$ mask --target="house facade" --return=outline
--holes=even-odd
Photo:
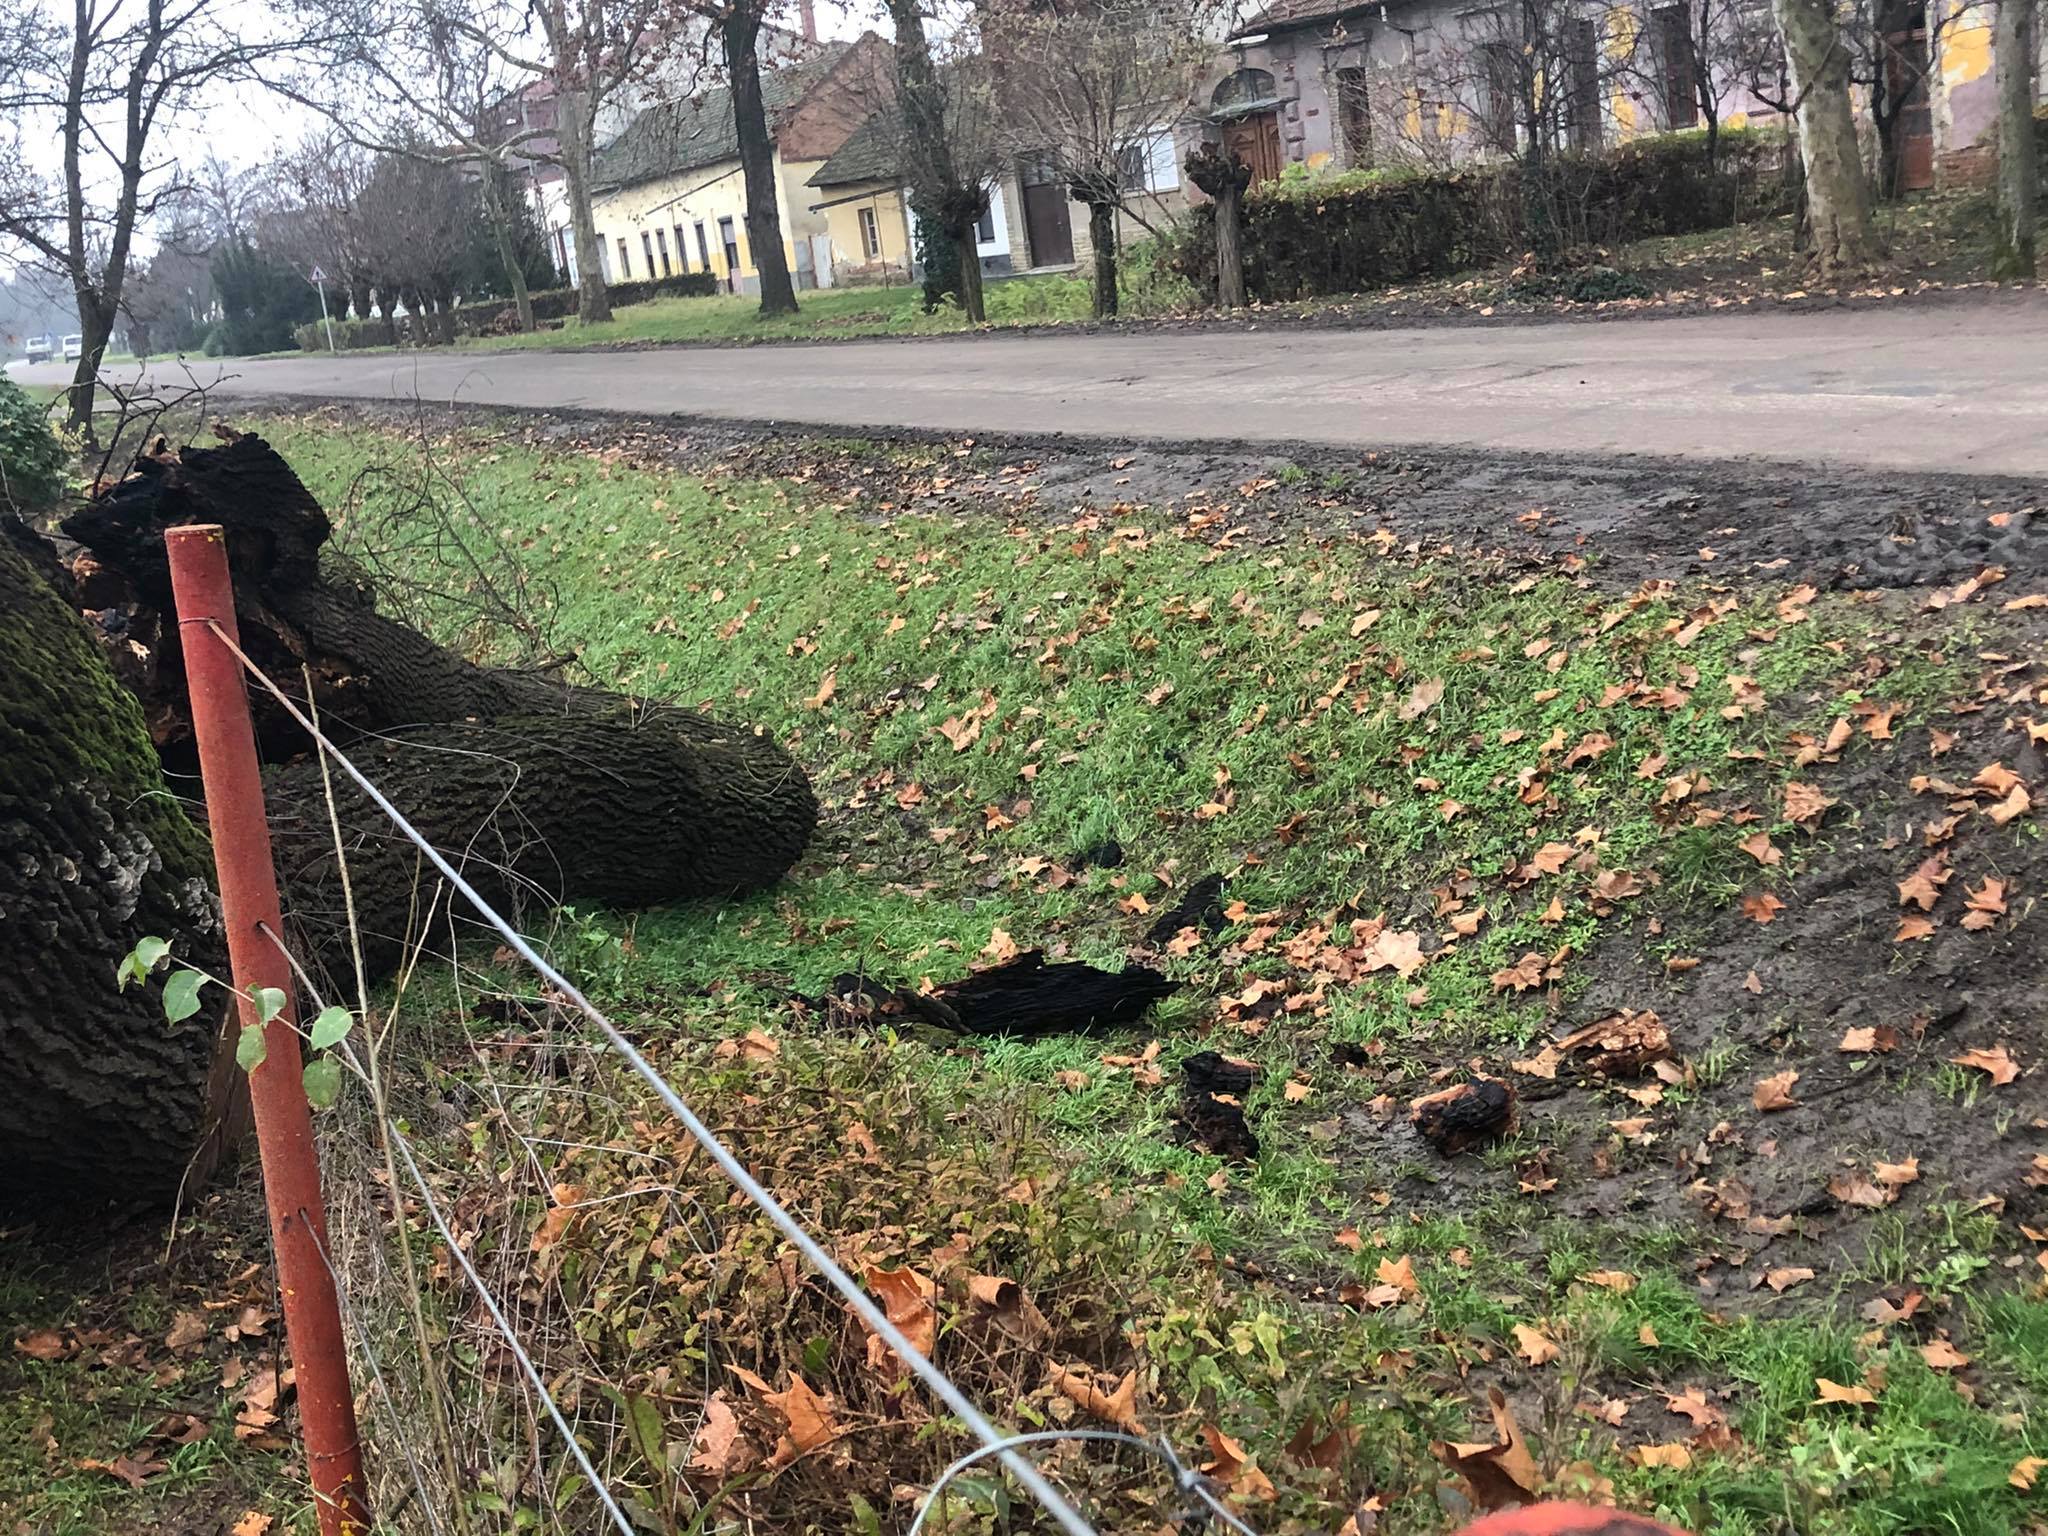
[[[811,177],[812,210],[826,218],[835,268],[845,282],[904,282],[915,275],[918,267],[909,189],[901,183],[902,123],[892,107],[872,114],[832,158]],[[1086,206],[1070,200],[1068,189],[1045,160],[1024,155],[988,181],[989,205],[977,231],[977,249],[984,277],[1068,270],[1092,260]],[[1181,165],[1184,135],[1162,127],[1136,139],[1123,156],[1127,210],[1119,215],[1119,237],[1127,242],[1171,220],[1187,208]]]
[[[1293,164],[1315,173],[1404,164],[1434,167],[1510,152],[1523,133],[1525,62],[1516,6],[1473,6],[1465,0],[1378,0],[1362,5],[1325,0],[1278,0],[1233,33],[1195,104],[1211,137],[1242,155],[1258,181],[1281,175]],[[1701,124],[1698,62],[1705,54],[1717,119],[1728,128],[1776,121],[1776,108],[1750,90],[1734,59],[1775,59],[1776,38],[1767,5],[1718,8],[1712,37],[1696,36],[1700,6],[1659,0],[1591,0],[1546,11],[1545,104],[1557,147],[1593,148]],[[1995,131],[1989,6],[1984,0],[1873,0],[1880,21],[1868,73],[1883,72],[1857,92],[1868,128],[1874,88],[1894,117],[1900,181],[1908,189],[1983,176]]]
[[[651,103],[633,116],[597,156],[593,208],[608,281],[642,280],[709,270],[730,293],[758,293],[758,267],[745,226],[746,196],[729,91],[719,88],[687,99]],[[774,146],[773,165],[785,260],[800,289],[830,286],[835,278],[828,221],[811,206],[817,199],[809,181],[872,112],[889,68],[888,46],[870,32],[854,43],[812,44],[801,58],[762,71],[762,90]]]

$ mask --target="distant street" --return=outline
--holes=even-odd
[[[841,428],[917,428],[959,433],[1088,434],[1120,438],[1315,443],[1360,447],[1417,445],[1595,454],[1757,458],[1929,471],[2048,474],[2048,299],[2030,293],[1935,305],[1560,324],[1352,331],[1236,330],[951,339],[588,353],[456,352],[158,364],[164,383],[183,382],[183,368],[235,395],[389,398],[775,421]],[[12,370],[17,380],[64,382],[62,365]]]

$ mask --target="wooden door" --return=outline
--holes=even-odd
[[[1054,177],[1048,163],[1027,161],[1019,168],[1027,240],[1031,264],[1038,267],[1071,264],[1075,258],[1066,186]]]
[[[1281,169],[1280,140],[1276,113],[1262,111],[1231,120],[1223,126],[1223,146],[1226,153],[1236,155],[1251,169],[1253,186],[1277,178]]]

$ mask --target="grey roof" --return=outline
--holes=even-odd
[[[897,179],[901,171],[901,145],[903,130],[901,115],[893,106],[879,110],[867,118],[842,145],[811,177],[808,184],[819,188]]]
[[[616,188],[713,165],[737,157],[738,145],[730,89],[722,86],[687,100],[661,103],[638,114],[596,157],[594,184],[601,189]],[[810,58],[762,73],[762,93],[772,135],[780,117],[794,106],[833,69],[850,45],[831,42]]]
[[[1275,31],[1284,31],[1333,22],[1378,8],[1375,0],[1275,0],[1232,29],[1227,41]]]

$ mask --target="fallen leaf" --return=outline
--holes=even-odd
[[[1936,931],[1936,924],[1925,916],[1909,914],[1901,918],[1894,935],[1894,942],[1902,943],[1929,940]]]
[[[1744,897],[1740,903],[1742,911],[1750,920],[1759,924],[1767,924],[1773,921],[1785,905],[1781,899],[1771,893],[1756,893]]]
[[[248,1510],[241,1515],[230,1529],[230,1536],[266,1536],[273,1522],[273,1517],[258,1510]]]
[[[1887,1053],[1896,1049],[1898,1044],[1897,1031],[1889,1026],[1866,1026],[1846,1029],[1837,1050],[1844,1053]]]
[[[772,1461],[775,1466],[785,1465],[837,1438],[841,1431],[833,1416],[833,1399],[814,1392],[796,1371],[790,1370],[790,1387],[779,1392],[771,1388],[761,1377],[737,1365],[728,1364],[727,1368],[755,1391],[764,1403],[781,1413],[787,1426]]]
[[[1913,905],[1924,911],[1931,911],[1939,897],[1941,888],[1952,876],[1945,853],[1937,852],[1922,861],[1911,876],[1897,883],[1900,906]]]
[[[869,1289],[881,1302],[888,1318],[919,1353],[929,1358],[936,1344],[937,1316],[934,1301],[938,1290],[934,1281],[910,1268],[867,1267],[865,1278]],[[869,1335],[868,1356],[870,1367],[883,1367],[896,1359],[894,1352],[879,1335]]]
[[[1666,1397],[1667,1411],[1689,1418],[1697,1430],[1709,1429],[1726,1423],[1726,1413],[1708,1400],[1699,1385],[1688,1386],[1682,1393]]]
[[[836,666],[826,670],[815,693],[802,701],[806,709],[815,710],[823,708],[836,695]]]
[[[992,930],[991,937],[982,952],[999,964],[1004,964],[1017,958],[1021,951],[1007,930],[997,927]]]
[[[1898,1188],[1918,1180],[1919,1176],[1917,1157],[1909,1157],[1900,1163],[1875,1162],[1873,1172],[1877,1183],[1892,1188]]]
[[[1484,1443],[1433,1443],[1431,1450],[1438,1460],[1465,1479],[1475,1505],[1486,1511],[1535,1502],[1542,1474],[1520,1431],[1504,1394],[1496,1387],[1488,1387],[1488,1404],[1495,1426],[1496,1440]]]
[[[2008,1484],[2022,1491],[2032,1491],[2041,1472],[2048,1469],[2048,1458],[2028,1456],[2015,1463],[2008,1477]]]
[[[1444,683],[1441,679],[1425,680],[1415,687],[1397,711],[1399,718],[1405,721],[1414,721],[1426,713],[1440,701],[1444,691]]]
[[[1816,786],[1792,781],[1786,785],[1784,792],[1784,811],[1786,819],[1807,826],[1817,825],[1829,807],[1836,803],[1834,799],[1823,794]]]
[[[204,1341],[208,1332],[208,1325],[203,1313],[192,1311],[181,1311],[175,1315],[172,1325],[165,1338],[165,1346],[174,1352],[184,1352]]]
[[[121,1455],[110,1462],[88,1457],[76,1462],[78,1470],[102,1473],[125,1484],[133,1490],[140,1491],[149,1477],[166,1470],[166,1465],[161,1462],[135,1459]]]
[[[1758,831],[1736,845],[1763,866],[1774,866],[1782,861],[1782,851],[1775,846],[1766,832]]]
[[[1629,1272],[1602,1269],[1585,1273],[1577,1277],[1583,1282],[1611,1290],[1619,1294],[1626,1294],[1634,1290],[1637,1284],[1637,1277]]]
[[[2006,1047],[2000,1044],[1989,1048],[1976,1048],[1950,1058],[1951,1063],[1987,1073],[1996,1086],[2005,1086],[2016,1079],[2021,1069],[2012,1059]]]
[[[1531,1367],[1540,1366],[1556,1360],[1560,1354],[1559,1346],[1541,1329],[1517,1323],[1512,1330],[1517,1341],[1518,1352]]]
[[[1662,1468],[1674,1470],[1684,1470],[1692,1466],[1693,1456],[1689,1447],[1680,1441],[1671,1443],[1637,1446],[1630,1454],[1637,1464],[1646,1468]]]
[[[723,1479],[750,1469],[759,1459],[759,1452],[742,1432],[735,1411],[721,1388],[704,1402],[704,1420],[693,1443],[691,1468],[712,1478]]]
[[[1078,1367],[1062,1368],[1054,1367],[1055,1389],[1095,1419],[1134,1435],[1143,1436],[1147,1431],[1135,1412],[1137,1374],[1135,1370],[1126,1373],[1113,1391],[1104,1394],[1096,1384],[1092,1373]]]
[[[1408,1299],[1418,1299],[1423,1295],[1414,1272],[1410,1255],[1403,1255],[1396,1259],[1382,1259],[1377,1266],[1377,1278],[1382,1285],[1392,1286]]]
[[[1946,1338],[1942,1336],[1920,1346],[1919,1352],[1930,1369],[1943,1372],[1956,1370],[1968,1366],[1972,1358],[1962,1353]]]
[[[46,1363],[54,1363],[68,1359],[77,1354],[79,1349],[77,1342],[62,1331],[53,1329],[39,1329],[18,1337],[14,1341],[14,1350],[28,1357]]]
[[[1752,1097],[1754,1106],[1760,1112],[1773,1112],[1798,1107],[1799,1101],[1793,1097],[1791,1091],[1801,1075],[1797,1070],[1789,1070],[1758,1080],[1754,1086]]]
[[[1889,1204],[1896,1197],[1895,1192],[1880,1186],[1856,1172],[1846,1171],[1835,1175],[1827,1182],[1828,1193],[1843,1205],[1871,1209],[1881,1208]]]
[[[1876,1394],[1868,1387],[1860,1384],[1846,1385],[1820,1376],[1815,1383],[1818,1396],[1813,1400],[1816,1405],[1832,1403],[1855,1405],[1868,1405],[1876,1403]]]
[[[1797,1266],[1787,1266],[1769,1270],[1765,1275],[1765,1281],[1774,1292],[1782,1294],[1786,1290],[1811,1281],[1815,1278],[1815,1271],[1809,1267]]]

